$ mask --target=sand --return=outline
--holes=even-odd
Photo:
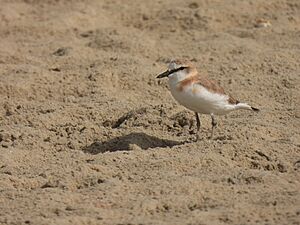
[[[106,0],[98,1],[80,0],[74,1],[0,0],[0,6],[0,159],[0,224],[218,224],[300,224],[300,33],[300,2],[296,0],[254,0],[248,1],[222,0],[171,0],[137,1]],[[194,114],[176,103],[169,92],[167,80],[156,80],[156,75],[166,69],[166,63],[173,58],[191,59],[200,72],[216,80],[234,97],[261,109],[259,113],[247,111],[237,111],[227,115],[216,117],[218,122],[214,140],[209,140],[211,126],[209,116],[202,115],[201,139],[197,142],[192,142],[196,128]],[[256,20],[267,21],[265,25]]]

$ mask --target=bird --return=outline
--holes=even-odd
[[[207,114],[211,116],[211,132],[210,139],[213,139],[214,128],[218,125],[214,115],[224,115],[236,110],[242,109],[257,112],[261,110],[246,103],[241,102],[225,92],[225,91],[217,82],[198,72],[196,68],[191,61],[183,59],[174,59],[176,60],[171,60],[166,71],[159,74],[156,78],[163,78],[168,77],[168,81],[171,93],[175,100],[181,105],[195,113],[197,130],[196,142],[199,138],[199,132],[201,124],[199,114]]]

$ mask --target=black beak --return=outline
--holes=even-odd
[[[163,78],[169,76],[169,75],[178,71],[184,70],[185,69],[189,67],[186,66],[182,66],[176,69],[170,70],[168,70],[158,75],[156,78]]]
[[[158,75],[156,78],[162,78],[166,77],[172,73],[172,71],[170,70],[168,70]]]

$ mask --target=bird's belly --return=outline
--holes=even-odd
[[[203,114],[210,114],[212,113],[216,115],[221,115],[226,114],[231,111],[232,111],[232,107],[228,104],[228,96],[215,93],[212,93],[204,89],[202,90],[198,90],[197,92],[193,91],[192,86],[191,88],[187,88],[183,90],[178,90],[177,88],[171,89],[172,96],[182,105],[187,108],[193,111]]]

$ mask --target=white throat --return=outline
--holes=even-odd
[[[182,70],[184,71],[179,71],[172,74],[168,76],[169,80],[169,84],[172,85],[174,85],[183,80],[187,78],[187,74],[186,71]]]

